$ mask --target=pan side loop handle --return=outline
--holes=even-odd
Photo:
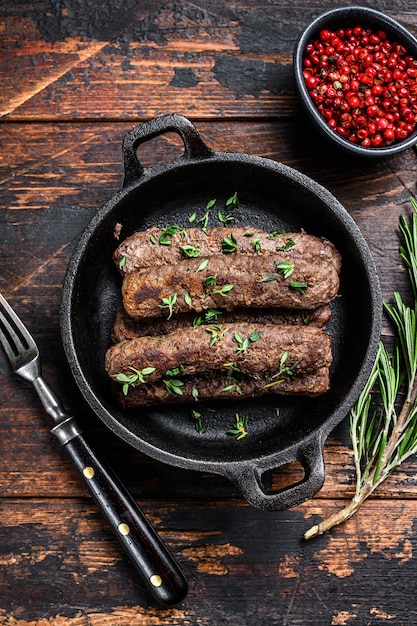
[[[325,471],[323,453],[323,441],[315,439],[310,441],[296,452],[293,459],[285,461],[287,462],[298,461],[302,464],[305,474],[304,478],[299,482],[274,492],[269,492],[265,487],[262,481],[262,476],[266,472],[280,467],[260,467],[256,464],[247,464],[239,470],[233,470],[228,476],[238,488],[243,496],[249,503],[258,508],[271,511],[283,511],[298,505],[314,496],[322,488],[325,478]]]
[[[140,162],[137,156],[137,148],[143,143],[163,134],[170,132],[175,132],[180,135],[184,144],[184,155],[180,158],[187,159],[203,159],[213,155],[213,151],[204,143],[192,122],[182,115],[176,114],[168,114],[143,123],[129,131],[124,136],[122,148],[124,163],[124,175],[123,188],[137,181],[144,173],[145,169]]]

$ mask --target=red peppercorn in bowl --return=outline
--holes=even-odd
[[[417,143],[417,39],[393,19],[375,10],[363,7],[348,7],[329,11],[315,19],[302,33],[296,45],[294,55],[294,68],[297,88],[302,102],[309,116],[320,130],[336,144],[354,154],[366,156],[382,156],[397,153]]]

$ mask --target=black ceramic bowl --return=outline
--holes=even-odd
[[[381,12],[368,8],[357,6],[353,6],[331,10],[321,15],[308,25],[301,34],[295,46],[293,62],[297,89],[302,103],[309,117],[324,136],[336,145],[355,155],[369,157],[380,157],[394,154],[402,151],[417,143],[417,126],[412,134],[405,139],[396,141],[389,145],[377,147],[364,147],[345,139],[330,127],[318,111],[308,92],[303,75],[303,59],[307,45],[315,40],[322,29],[335,30],[339,28],[355,27],[356,25],[368,27],[374,31],[384,30],[391,41],[395,41],[403,45],[409,54],[417,59],[417,39],[396,21]]]

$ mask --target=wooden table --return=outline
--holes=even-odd
[[[304,541],[303,534],[312,524],[340,508],[353,494],[354,468],[346,419],[331,435],[325,446],[326,482],[315,498],[286,512],[265,512],[249,506],[225,479],[163,465],[130,448],[106,430],[86,406],[71,377],[60,340],[59,307],[64,273],[80,234],[100,206],[112,197],[122,184],[121,141],[126,131],[143,121],[165,113],[182,113],[195,123],[205,142],[215,150],[246,152],[278,160],[301,171],[328,188],[353,216],[369,245],[379,270],[384,300],[390,300],[395,289],[407,294],[407,280],[398,255],[398,217],[411,212],[409,197],[416,192],[417,162],[413,149],[385,159],[359,160],[333,149],[320,140],[298,106],[291,65],[293,47],[300,30],[316,15],[341,3],[315,3],[207,0],[182,3],[164,0],[85,3],[79,0],[25,4],[4,0],[1,9],[1,136],[0,289],[34,333],[42,354],[44,375],[68,408],[75,410],[182,566],[191,586],[187,598],[174,609],[159,609],[149,599],[54,437],[32,387],[12,374],[5,358],[0,357],[0,565],[0,623],[5,626],[244,625],[316,625],[415,624],[417,488],[414,459],[401,467],[348,523],[312,541]],[[385,3],[377,0],[371,5],[386,11],[417,35],[417,1]],[[146,165],[176,157],[180,141],[168,135],[155,144],[143,146],[141,158]],[[294,471],[287,468],[283,479],[292,481]],[[384,336],[391,332],[384,321]]]

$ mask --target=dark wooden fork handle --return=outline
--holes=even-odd
[[[60,441],[84,481],[92,496],[139,575],[142,583],[159,604],[168,607],[178,604],[186,595],[188,588],[187,582],[180,568],[167,548],[140,508],[111,469],[100,459],[82,434],[73,433],[71,437],[67,437],[73,418],[69,418],[65,424],[54,427],[52,431]]]

